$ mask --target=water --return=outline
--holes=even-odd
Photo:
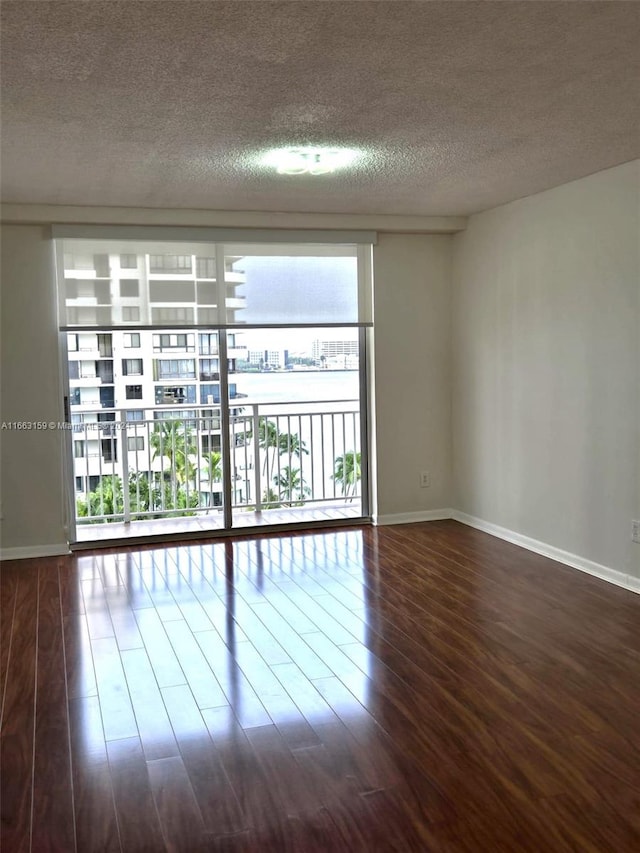
[[[237,385],[238,392],[248,396],[242,399],[242,404],[269,403],[316,403],[333,400],[359,400],[359,374],[357,370],[348,370],[332,371],[328,370],[306,371],[293,371],[254,373],[238,373],[229,378]]]
[[[336,458],[347,452],[360,451],[359,370],[315,370],[233,374],[231,378],[236,385],[238,392],[247,396],[230,402],[236,412],[238,429],[251,429],[251,416],[257,414],[268,417],[277,427],[278,433],[289,433],[297,435],[308,449],[309,453],[291,459],[272,457],[270,464],[275,467],[266,478],[271,488],[278,465],[291,465],[299,468],[302,477],[310,488],[315,499],[342,500],[342,490],[333,478]],[[232,465],[242,464],[246,448],[233,449]],[[260,407],[252,412],[253,405]]]

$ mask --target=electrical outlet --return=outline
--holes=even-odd
[[[430,487],[430,472],[426,471],[422,471],[420,475],[420,484],[421,488],[426,488]]]
[[[640,520],[632,520],[632,535],[631,537],[633,542],[640,544]]]

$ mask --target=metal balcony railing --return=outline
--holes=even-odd
[[[84,423],[73,425],[77,524],[121,522],[169,517],[222,513],[225,494],[230,495],[233,512],[298,509],[307,505],[333,507],[357,507],[361,499],[360,460],[360,417],[357,400],[342,400],[315,404],[298,402],[242,405],[230,409],[229,446],[229,469],[232,477],[227,490],[223,483],[223,447],[220,405],[155,407],[145,410],[145,420],[126,421],[125,410],[109,409],[114,421],[92,422],[106,410],[83,411]]]

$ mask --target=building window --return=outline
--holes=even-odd
[[[124,376],[133,375],[143,375],[143,359],[122,359],[122,371]]]
[[[69,352],[74,352],[78,351],[78,334],[67,334],[67,348]]]
[[[126,421],[144,421],[144,410],[139,409],[137,410],[129,410],[125,412],[125,417]]]
[[[151,273],[168,273],[189,274],[192,270],[192,257],[189,255],[176,255],[169,254],[165,255],[149,255],[149,268]]]
[[[129,436],[127,442],[127,446],[129,451],[144,451],[144,436]]]
[[[126,385],[126,399],[142,399],[143,394],[141,385]]]
[[[95,362],[95,370],[96,376],[100,379],[102,384],[113,384],[114,379],[113,376],[113,363],[110,359],[109,361],[99,361]]]
[[[75,487],[76,491],[81,492],[83,491],[84,485],[83,481],[83,477],[79,476],[75,476]]]
[[[163,386],[157,385],[155,388],[155,399],[157,405],[165,405],[191,403],[196,403],[196,394],[194,385],[177,386]]]
[[[122,318],[123,322],[132,322],[140,320],[140,311],[139,307],[135,306],[128,307],[122,307]]]
[[[200,359],[199,364],[199,377],[201,381],[219,380],[219,363],[218,359]]]
[[[179,417],[182,423],[188,428],[193,429],[197,429],[196,413],[191,410],[180,410]],[[175,420],[176,416],[175,412],[169,411],[154,411],[154,420]]]
[[[121,269],[133,269],[137,268],[137,256],[134,254],[120,254],[120,265]]]
[[[219,384],[204,384],[200,386],[200,404],[215,403],[220,403],[220,388]]]
[[[113,387],[101,387],[99,390],[99,394],[100,404],[102,408],[114,408],[115,404],[115,393]]]
[[[216,269],[215,258],[202,258],[198,257],[196,260],[196,274],[198,279],[216,279]]]
[[[115,435],[115,429],[113,425],[115,421],[115,413],[99,413],[97,416],[97,422],[103,424],[100,429],[103,435]]]
[[[106,278],[110,276],[109,255],[107,254],[94,254],[94,266],[97,278]]]
[[[194,308],[177,306],[172,307],[166,306],[161,307],[151,306],[151,315],[152,325],[160,326],[175,325],[193,325],[195,316],[194,312]]]
[[[204,405],[212,403],[216,404],[220,402],[220,385],[216,383],[209,383],[200,385],[200,403]],[[228,387],[229,397],[231,400],[238,396],[236,383],[229,383]]]
[[[74,446],[74,458],[85,458],[85,449],[86,443],[82,440],[77,440],[73,442]]]
[[[100,334],[97,335],[99,353],[101,357],[109,358],[112,357],[112,337],[110,333]]]
[[[198,310],[198,320],[201,325],[216,325],[219,321],[218,308],[214,307],[210,308],[206,307],[200,307]]]
[[[213,452],[220,452],[221,448],[221,439],[220,435],[202,435],[201,440],[202,454],[207,455]]]
[[[217,507],[221,507],[223,504],[223,497],[221,492],[216,491],[211,493],[204,492],[201,497],[202,502],[207,506]]]
[[[75,389],[70,389],[70,393],[69,397],[71,405],[80,405],[81,401],[80,390],[79,388],[73,388]]]
[[[139,281],[136,279],[121,279],[120,284],[120,293],[121,297],[139,297]]]
[[[107,438],[101,440],[101,453],[105,462],[117,462],[117,443],[115,440]]]
[[[173,349],[183,349],[191,352],[194,351],[194,334],[153,334],[153,347],[154,351],[161,351]]]
[[[140,333],[125,333],[123,336],[125,348],[140,348]]]
[[[199,335],[199,351],[200,355],[218,355],[218,338],[217,333],[206,333]]]
[[[156,359],[154,362],[154,375],[156,379],[177,378],[195,378],[195,363],[193,359]]]
[[[68,361],[69,371],[69,380],[79,379],[79,361]]]

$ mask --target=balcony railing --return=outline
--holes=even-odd
[[[73,387],[89,387],[101,385],[110,385],[114,384],[114,375],[112,374],[80,374],[77,376],[70,377],[70,382]]]
[[[87,417],[104,416],[105,409],[82,413],[86,421],[73,427],[75,477],[77,486],[76,519],[78,524],[123,522],[170,517],[222,513],[225,500],[221,406],[210,404],[203,406],[169,406],[145,410],[150,419],[126,421],[125,410],[111,409],[114,419],[108,422],[86,422]],[[232,512],[284,511],[305,506],[358,507],[361,499],[360,419],[357,400],[343,400],[315,404],[298,402],[243,405],[230,409],[229,444],[230,495]]]

